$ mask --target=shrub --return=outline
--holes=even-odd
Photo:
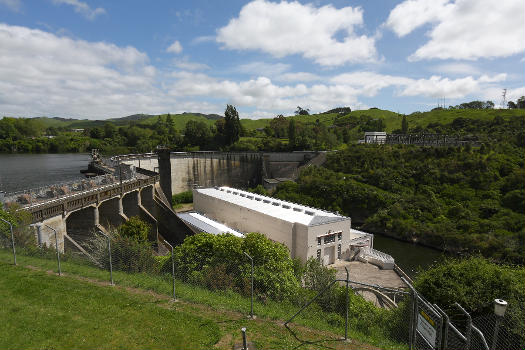
[[[187,203],[192,203],[193,201],[193,194],[191,190],[187,191],[186,191],[173,195],[172,197],[172,201],[173,205]]]
[[[134,216],[120,226],[118,230],[121,237],[127,237],[138,242],[147,242],[149,233],[151,228],[149,224],[145,222],[138,217]]]
[[[186,280],[216,289],[232,289],[242,292],[247,292],[246,283],[250,278],[251,268],[250,260],[242,253],[247,252],[254,260],[254,283],[258,293],[271,298],[280,300],[294,297],[299,285],[294,273],[294,264],[285,246],[270,240],[263,235],[256,233],[248,233],[244,239],[228,234],[215,235],[202,233],[186,238],[183,244],[175,248],[174,256],[178,276]]]
[[[474,317],[493,314],[493,300],[497,298],[506,300],[509,304],[506,315],[508,319],[513,336],[518,338],[519,344],[525,344],[525,322],[524,318],[525,310],[525,268],[521,267],[517,268],[495,264],[486,259],[479,257],[473,257],[463,260],[449,259],[441,264],[422,272],[418,275],[414,285],[418,291],[424,295],[430,302],[438,304],[450,312],[457,312],[452,306],[456,301],[461,305]]]

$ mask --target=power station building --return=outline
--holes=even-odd
[[[298,258],[304,262],[311,257],[317,258],[325,265],[332,264],[338,259],[346,259],[350,254],[350,244],[366,235],[358,231],[351,231],[351,219],[338,214],[248,192],[228,187],[193,189],[194,210],[213,220],[222,223],[240,232],[258,232],[263,234],[273,241],[280,242],[287,246],[293,258]]]

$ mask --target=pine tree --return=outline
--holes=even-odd
[[[291,150],[295,149],[296,139],[296,127],[295,120],[292,119],[289,121],[288,130],[289,146]]]
[[[241,128],[238,112],[234,106],[228,104],[225,111],[225,126],[224,124],[225,132],[225,137],[226,145],[230,145],[234,143],[239,140],[240,136]]]
[[[408,122],[406,118],[406,116],[403,116],[401,129],[403,134],[407,134],[408,130]]]

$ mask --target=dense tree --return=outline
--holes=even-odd
[[[407,134],[409,126],[408,127],[408,122],[405,115],[403,115],[401,130],[403,134]]]
[[[297,106],[297,108],[294,113],[296,114],[294,115],[307,115],[311,114],[308,112],[311,111],[307,108],[305,109],[299,106]]]
[[[225,120],[224,127],[225,139],[226,145],[231,145],[240,139],[241,127],[238,112],[234,106],[228,104],[225,111]]]
[[[194,145],[202,147],[208,144],[211,138],[211,131],[207,124],[201,121],[190,120],[186,124],[184,132],[184,143],[187,145]]]
[[[525,109],[525,96],[521,96],[517,101],[516,103],[517,107],[517,108],[521,109]]]
[[[291,150],[295,149],[296,141],[296,134],[297,132],[296,127],[296,123],[294,119],[291,119],[288,125],[288,131],[289,147]]]

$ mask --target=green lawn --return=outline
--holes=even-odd
[[[246,320],[249,309],[249,299],[232,292],[214,292],[177,281],[177,303],[170,302],[171,286],[170,280],[164,277],[141,274],[114,273],[116,287],[107,285],[108,272],[69,261],[62,261],[63,276],[55,275],[57,261],[18,254],[18,266],[11,265],[9,252],[0,250],[0,302],[3,306],[0,312],[0,322],[4,325],[0,331],[0,349],[37,348],[56,349],[81,348],[212,348],[231,349],[233,345],[240,342],[240,327],[247,327],[250,340],[255,342],[258,349],[318,348],[323,345],[338,349],[371,348],[398,348],[403,346],[386,340],[378,334],[365,335],[350,328],[349,336],[354,340],[348,343],[337,340],[343,335],[344,329],[330,324],[329,315],[310,309],[292,325],[297,338],[282,326],[283,321],[297,311],[297,307],[289,304],[270,301],[264,303],[256,302],[254,308],[257,320]]]

